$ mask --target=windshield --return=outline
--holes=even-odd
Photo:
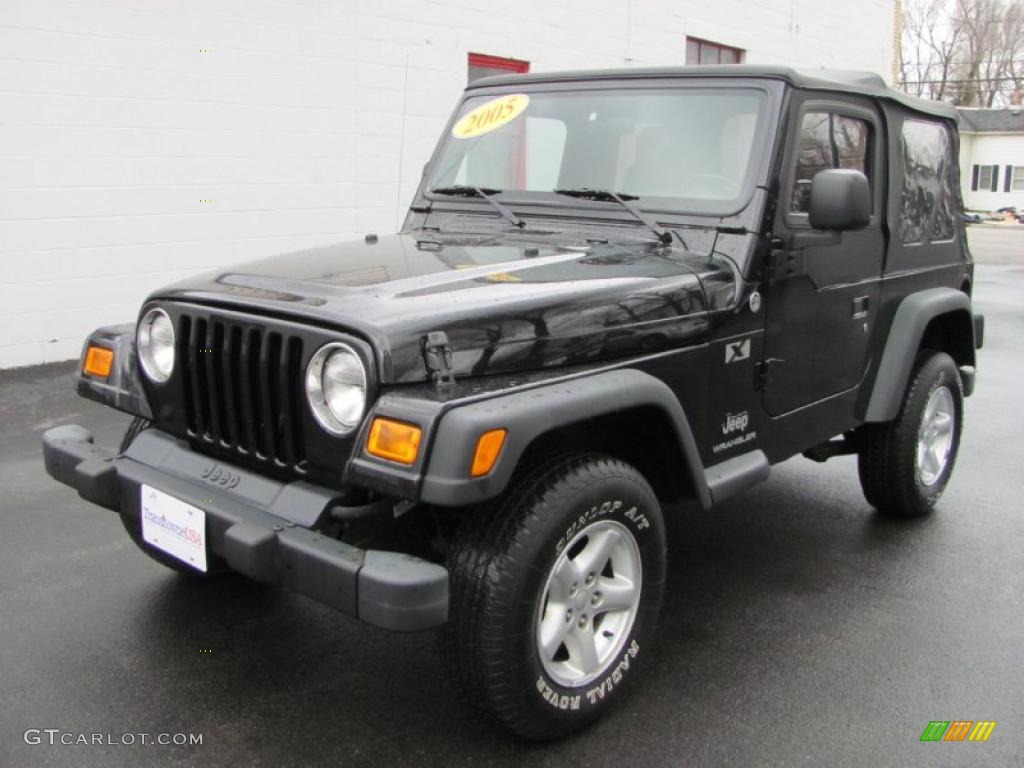
[[[472,97],[462,105],[454,125],[446,135],[425,189],[462,186],[521,193],[514,196],[523,200],[552,200],[555,190],[607,190],[638,197],[643,207],[673,210],[720,212],[733,212],[749,190],[753,150],[767,102],[764,93],[756,89],[672,88],[536,92]]]

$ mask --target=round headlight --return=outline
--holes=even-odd
[[[151,309],[143,317],[137,329],[137,348],[140,362],[147,377],[155,383],[162,383],[167,381],[172,373],[175,361],[175,336],[172,321],[163,309]]]
[[[329,433],[340,435],[348,434],[358,427],[362,419],[366,403],[367,377],[362,361],[353,349],[343,343],[331,343],[322,347],[314,354],[307,368],[306,381],[306,391],[310,405],[317,420]]]

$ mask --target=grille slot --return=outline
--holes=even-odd
[[[199,317],[182,314],[179,320],[179,356],[186,425],[190,436],[263,462],[304,471],[305,453],[301,417],[303,342],[301,338],[273,330],[216,317]]]

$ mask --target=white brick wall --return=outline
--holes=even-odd
[[[396,229],[441,126],[465,84],[468,51],[526,59],[534,70],[684,63],[687,34],[742,48],[748,62],[870,69],[884,74],[891,69],[893,0],[681,0],[379,0],[375,4],[343,0],[0,0],[0,368],[75,357],[85,334],[98,325],[132,320],[147,291],[190,274],[294,248]]]

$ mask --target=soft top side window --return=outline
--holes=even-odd
[[[790,197],[790,213],[805,214],[809,211],[810,191],[814,176],[821,170],[832,168],[843,168],[859,170],[871,179],[870,163],[872,140],[872,126],[868,121],[842,114],[825,111],[808,111],[803,116],[799,132],[793,188]]]
[[[954,192],[952,181],[952,145],[947,128],[941,123],[916,119],[904,120],[902,129],[903,185],[899,217],[899,231],[902,244],[925,243],[952,239],[955,233]]]

